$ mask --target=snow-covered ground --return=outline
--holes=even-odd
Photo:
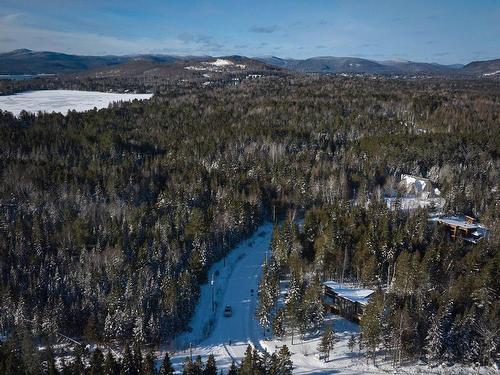
[[[225,66],[234,65],[234,63],[228,60],[222,59],[216,59],[216,61],[207,63],[207,64],[215,66]]]
[[[500,74],[500,70],[496,71],[487,73],[483,73],[483,76],[490,76]]]
[[[332,324],[336,335],[336,343],[328,362],[319,359],[317,348],[320,340],[321,332],[314,332],[302,338],[295,334],[293,345],[290,336],[280,339],[267,337],[255,318],[255,308],[257,304],[257,287],[261,274],[261,266],[269,249],[272,233],[272,224],[266,223],[257,229],[255,234],[241,243],[229,253],[225,260],[214,264],[209,271],[209,280],[213,280],[213,285],[209,282],[201,287],[200,300],[190,325],[191,330],[176,338],[175,347],[163,348],[169,350],[175,368],[181,373],[183,360],[190,355],[195,356],[200,355],[205,362],[209,353],[214,355],[219,369],[227,371],[233,360],[239,364],[249,343],[260,351],[266,350],[272,353],[285,343],[291,351],[295,374],[426,374],[493,374],[496,370],[482,368],[478,370],[460,366],[429,368],[425,363],[394,368],[380,357],[375,365],[360,352],[357,344],[352,353],[348,346],[348,341],[352,335],[359,336],[359,325],[332,314],[325,316],[325,325]],[[223,317],[223,310],[225,305],[230,305],[234,311],[232,317]],[[282,296],[287,287],[287,283],[282,281]],[[163,358],[163,351],[157,354],[159,358]],[[214,298],[214,309],[212,305],[212,294]]]
[[[107,108],[110,103],[120,101],[131,101],[135,99],[143,100],[151,98],[153,94],[114,93],[68,90],[41,90],[28,92],[12,95],[0,96],[0,109],[8,111],[18,116],[22,110],[35,113],[39,111],[46,112],[59,112],[65,114],[70,110],[83,111],[91,110],[95,107],[98,109]]]
[[[446,202],[444,198],[440,197],[428,198],[406,197],[399,198],[400,206],[401,210],[413,211],[419,208],[426,208],[434,210],[438,212],[442,211],[444,207]],[[395,209],[397,198],[392,197],[384,198],[387,206],[391,210]]]

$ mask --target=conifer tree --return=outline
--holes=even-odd
[[[136,372],[140,372],[143,366],[143,359],[141,347],[139,342],[135,341],[134,340],[133,349],[133,357],[134,367]]]
[[[184,360],[183,365],[183,375],[191,375],[195,374],[194,368],[194,364],[191,358],[190,357],[186,357]]]
[[[200,355],[197,355],[194,362],[194,370],[196,374],[200,374],[201,375],[203,371],[203,363],[202,359]]]
[[[299,328],[304,324],[305,320],[303,314],[303,307],[302,303],[303,295],[303,280],[301,280],[299,275],[292,273],[292,275],[288,291],[288,294],[285,299],[286,323],[287,326],[290,327],[292,336],[292,343],[293,345],[294,333],[295,329]]]
[[[142,370],[141,375],[156,375],[157,373],[155,365],[155,359],[154,354],[150,351],[148,351],[145,356],[142,365]]]
[[[248,345],[246,351],[245,350],[245,355],[241,363],[239,370],[239,374],[244,375],[252,375],[254,374],[253,369],[253,351],[251,345]]]
[[[377,293],[366,306],[363,314],[361,320],[362,338],[363,342],[375,364],[376,351],[381,341],[382,334],[381,329],[381,315],[383,307],[383,297]]]
[[[305,331],[318,327],[323,323],[324,315],[324,309],[323,304],[321,298],[321,287],[317,279],[307,287],[302,304],[302,309],[304,317],[303,322],[303,331]]]
[[[194,362],[193,360],[192,362],[191,358],[187,357],[186,358],[183,365],[183,375],[201,375],[203,370],[203,364],[200,356],[197,356]]]
[[[136,361],[128,343],[125,346],[124,352],[121,365],[121,369],[120,374],[123,375],[137,375]]]
[[[451,311],[452,307],[452,303],[449,303],[440,310],[432,320],[431,325],[427,334],[426,338],[425,351],[427,360],[433,361],[441,356],[446,349],[446,333],[451,324],[450,319]]]
[[[255,374],[260,374],[263,370],[262,358],[260,354],[256,348],[254,346],[252,353],[252,367]]]
[[[90,365],[90,374],[93,375],[99,375],[103,374],[104,368],[104,356],[102,352],[99,348],[96,348],[93,352],[91,356]]]
[[[205,365],[205,367],[203,371],[203,375],[217,375],[217,370],[215,358],[213,354],[210,354]]]
[[[279,293],[279,283],[275,274],[276,270],[273,266],[274,261],[272,261],[263,265],[263,276],[259,284],[258,290],[259,292],[259,301],[256,311],[256,315],[261,326],[266,330],[270,327],[273,308],[275,307]]]
[[[325,329],[321,338],[321,340],[318,346],[318,350],[322,355],[325,363],[329,360],[330,351],[333,349],[334,345],[335,338],[335,334],[333,330],[331,325],[328,325]]]
[[[84,375],[85,373],[85,366],[83,360],[83,352],[81,349],[77,348],[73,362],[71,365],[71,372],[76,375]]]
[[[159,375],[173,375],[174,373],[174,369],[171,362],[168,351],[167,353],[166,351],[160,368],[160,370]]]
[[[105,375],[114,375],[119,373],[120,371],[120,367],[119,365],[112,354],[111,351],[108,351],[105,359],[103,373]]]
[[[64,358],[61,358],[60,365],[59,363],[60,369],[60,375],[71,375],[71,369],[67,362],[66,362]]]
[[[293,371],[293,363],[291,359],[291,354],[287,346],[283,345],[280,349],[277,356],[278,364],[278,373],[281,375],[292,375]]]
[[[283,308],[279,309],[276,315],[273,320],[272,327],[274,335],[278,337],[279,338],[283,337],[285,333],[285,321],[284,323],[285,317],[285,312]]]
[[[351,352],[352,353],[356,344],[356,337],[353,335],[351,335],[348,342],[348,347]]]
[[[144,332],[143,327],[143,319],[140,315],[135,320],[134,324],[133,333],[133,338],[135,343],[141,344],[145,342]]]
[[[227,375],[238,375],[239,373],[237,366],[236,366],[234,361],[233,361],[228,371]]]
[[[270,365],[269,374],[280,374],[279,361],[278,356],[275,351],[274,353],[271,354]]]
[[[267,350],[266,350],[262,353],[261,366],[261,374],[270,374],[272,371],[272,367],[271,356]]]
[[[46,371],[47,375],[58,375],[59,373],[57,369],[56,363],[52,346],[49,345],[47,349],[46,356]]]

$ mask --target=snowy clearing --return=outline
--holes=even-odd
[[[206,71],[219,72],[224,70],[224,68],[234,68],[245,69],[247,65],[241,64],[236,64],[229,60],[219,58],[212,62],[207,62],[207,61],[199,63],[201,65],[186,66],[185,69],[195,71]]]
[[[399,198],[400,208],[401,210],[412,211],[416,210],[420,208],[426,208],[440,212],[443,210],[445,203],[445,199],[440,197],[432,198],[403,197]],[[392,210],[396,209],[398,200],[397,198],[393,198],[384,198],[386,203],[387,207]]]
[[[500,70],[496,71],[488,73],[484,73],[483,76],[490,76],[500,74]]]
[[[34,114],[39,111],[46,112],[59,112],[65,115],[69,110],[84,111],[90,110],[95,107],[98,109],[107,108],[111,102],[150,99],[153,94],[115,93],[69,90],[41,90],[28,92],[12,95],[0,96],[0,109],[11,112],[17,117],[23,109]]]
[[[228,60],[224,59],[216,59],[216,61],[214,62],[208,62],[207,64],[213,65],[216,66],[225,66],[234,65],[234,63]]]

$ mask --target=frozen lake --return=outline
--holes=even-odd
[[[107,108],[110,103],[118,101],[131,101],[135,99],[147,99],[151,98],[153,94],[114,93],[68,90],[42,90],[36,91],[25,92],[13,95],[0,96],[0,109],[12,112],[17,117],[22,110],[35,113],[39,111],[46,112],[59,112],[65,115],[68,110],[85,111],[93,109],[95,107],[98,109]]]

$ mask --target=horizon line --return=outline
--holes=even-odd
[[[111,54],[83,54],[63,52],[52,50],[34,50],[22,47],[7,51],[0,51],[0,54],[12,53],[18,51],[27,51],[37,53],[54,53],[74,56],[97,57],[129,57],[152,56],[167,56],[183,58],[190,57],[205,57],[218,58],[236,56],[244,57],[252,59],[273,58],[284,60],[292,60],[301,61],[318,58],[355,58],[379,63],[384,62],[418,63],[439,65],[443,66],[464,65],[475,62],[495,61],[500,59],[500,58],[471,60],[471,61],[464,63],[460,63],[456,62],[452,63],[439,63],[431,61],[419,61],[400,58],[388,59],[378,59],[359,56],[354,55],[348,56],[322,55],[313,55],[305,58],[285,57],[270,54],[262,55],[256,55],[252,56],[244,54],[238,53],[220,55],[198,54],[183,54],[159,52],[137,53]]]

